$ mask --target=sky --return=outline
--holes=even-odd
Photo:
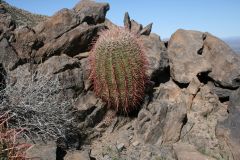
[[[131,19],[133,19],[140,23],[144,26],[152,22],[153,22],[153,27],[152,32],[159,34],[161,38],[165,39],[170,37],[176,30],[180,28],[182,29],[197,30],[205,32],[209,32],[218,37],[222,38],[235,37],[240,36],[240,0],[95,0],[98,2],[106,2],[110,4],[110,9],[107,14],[107,18],[111,20],[114,23],[121,26],[123,25],[123,21],[124,13],[128,11]],[[6,2],[19,8],[24,9],[31,12],[51,16],[57,11],[63,8],[73,8],[74,6],[80,0],[5,0]]]

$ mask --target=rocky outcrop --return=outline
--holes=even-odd
[[[227,107],[220,103],[217,96],[212,94],[210,90],[207,86],[202,86],[193,98],[191,103],[191,107],[187,115],[187,122],[182,129],[181,136],[181,141],[194,145],[197,149],[199,151],[206,155],[219,159],[220,158],[224,158],[228,157],[227,153],[222,157],[221,153],[228,152],[221,146],[221,142],[217,139],[215,129],[218,121],[224,119],[227,115]]]
[[[134,33],[140,35],[144,35],[148,36],[151,32],[153,23],[148,24],[148,25],[143,28],[142,24],[140,24],[134,20],[133,19],[131,20],[129,15],[128,12],[126,12],[124,18],[123,23],[124,21],[124,27]]]
[[[22,59],[33,59],[37,63],[39,63],[54,55],[67,54],[65,55],[74,56],[82,52],[84,52],[90,48],[90,44],[94,38],[100,30],[106,27],[102,24],[94,25],[90,26],[85,23],[80,23],[81,21],[80,17],[73,10],[63,9],[55,14],[55,15],[48,20],[38,25],[32,30],[27,30],[24,28],[18,31],[16,36],[16,40],[15,47],[18,52],[19,57]]]
[[[39,156],[44,159],[98,159],[102,160],[113,159],[137,159],[142,160],[155,159],[184,160],[189,158],[198,160],[215,159],[238,160],[240,156],[239,132],[240,119],[239,101],[240,91],[240,57],[233,52],[224,42],[210,34],[197,31],[179,30],[174,33],[168,42],[163,42],[157,34],[151,33],[152,23],[144,27],[139,23],[129,17],[127,12],[124,17],[124,27],[139,36],[144,45],[148,63],[147,73],[151,80],[146,89],[146,95],[139,110],[128,115],[118,114],[108,109],[105,103],[94,95],[89,77],[89,53],[92,41],[97,39],[99,31],[117,26],[104,17],[110,6],[106,3],[97,3],[93,1],[82,0],[72,9],[63,9],[41,22],[36,21],[33,25],[26,24],[20,27],[6,8],[0,6],[0,71],[4,74],[0,75],[1,102],[0,111],[10,110],[17,118],[10,125],[27,128],[30,134],[25,133],[25,137],[36,140],[37,146],[29,152],[29,156]],[[53,144],[43,144],[38,141],[41,139],[46,141],[51,140]]]
[[[142,109],[139,113],[137,118],[135,131],[137,136],[139,140],[142,140],[147,143],[154,144],[173,144],[179,140],[182,127],[184,125],[187,113],[187,108],[190,107],[189,104],[187,95],[185,95],[177,85],[171,81],[155,89],[158,90],[154,94],[154,101],[147,106],[146,109]]]
[[[148,69],[147,74],[153,82],[158,83],[165,82],[169,80],[170,75],[167,74],[169,66],[169,63],[167,49],[164,43],[157,34],[151,33],[152,23],[151,23],[142,29],[142,25],[133,20],[130,20],[130,16],[126,11],[124,18],[124,24],[125,28],[136,34],[139,34],[145,48],[145,52],[147,57],[148,65]]]

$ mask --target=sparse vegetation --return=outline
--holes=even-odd
[[[36,78],[35,74],[31,75],[27,78],[19,78],[25,74],[19,71],[17,81],[12,85],[9,81],[6,86],[0,93],[2,101],[0,104],[0,112],[2,113],[7,111],[14,116],[9,122],[10,128],[25,128],[24,134],[25,138],[33,140],[46,140],[63,136],[66,128],[64,127],[67,123],[71,123],[71,118],[67,117],[70,113],[71,104],[72,104],[71,100],[64,99],[64,95],[60,94],[62,88],[60,83],[57,77],[53,77],[41,76]]]

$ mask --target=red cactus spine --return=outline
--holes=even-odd
[[[146,74],[146,70],[147,62],[145,57],[144,48],[141,42],[137,36],[122,28],[116,28],[118,27],[108,30],[102,31],[92,50],[90,54],[90,78],[93,82],[95,94],[102,99],[108,103],[108,105],[117,111],[123,111],[127,113],[129,112],[139,105],[144,96],[144,92],[146,83],[148,79]]]

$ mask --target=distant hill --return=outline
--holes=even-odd
[[[232,49],[233,47],[233,51],[234,49],[239,55],[240,53],[240,37],[232,37],[223,39]]]
[[[34,26],[40,22],[45,20],[49,17],[43,15],[35,14],[29,12],[15,7],[10,5],[4,1],[0,0],[0,12],[6,12],[10,14],[11,16],[15,21],[17,26],[26,25],[30,26]]]

